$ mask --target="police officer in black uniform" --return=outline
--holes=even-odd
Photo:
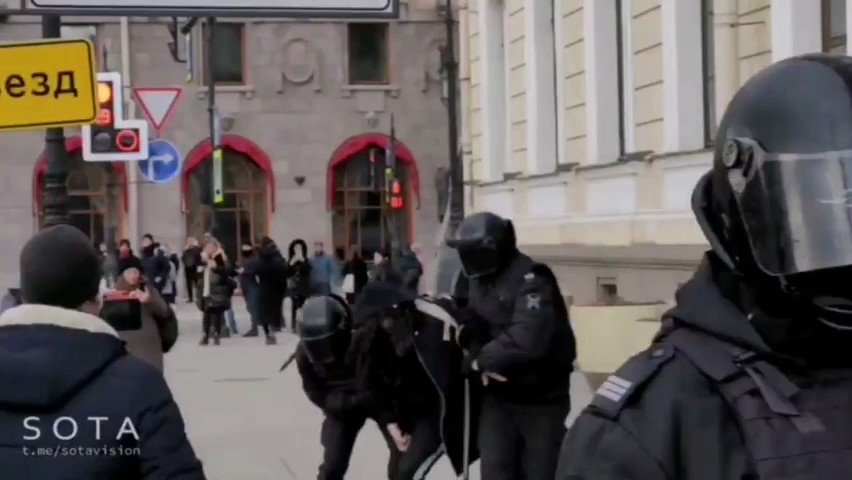
[[[598,389],[592,403],[575,423],[564,444],[556,480],[680,480],[785,479],[812,480],[852,478],[852,264],[852,58],[819,55],[785,59],[754,76],[732,100],[719,128],[712,171],[700,180],[693,195],[693,210],[712,248],[691,280],[677,292],[677,306],[664,316],[663,327],[652,346],[626,363]]]
[[[321,432],[321,442],[324,448],[323,462],[319,470],[318,480],[342,480],[347,470],[356,439],[367,419],[373,419],[378,423],[390,446],[393,442],[388,431],[388,426],[393,424],[393,406],[384,401],[391,396],[375,390],[387,382],[371,381],[358,375],[353,365],[347,361],[352,334],[352,316],[344,299],[331,296],[315,296],[306,300],[297,327],[300,339],[296,354],[297,367],[303,380],[303,388],[310,400],[324,412],[325,416]],[[389,478],[394,478],[396,470],[396,456],[392,456],[389,468]]]
[[[464,220],[447,245],[457,250],[465,273],[469,279],[468,306],[458,313],[463,326],[458,342],[467,352],[463,368],[482,380],[485,385],[478,435],[483,479],[490,480],[552,480],[555,473],[565,421],[570,409],[569,382],[575,356],[575,341],[568,319],[567,310],[557,282],[550,269],[518,251],[512,221],[484,211],[471,215]]]

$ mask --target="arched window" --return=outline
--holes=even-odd
[[[410,231],[410,202],[406,202],[402,210],[392,210],[387,202],[388,186],[385,177],[385,150],[374,148],[355,155],[334,172],[333,225],[334,247],[347,249],[352,245],[359,245],[367,258],[371,258],[374,252],[389,247],[393,238],[393,222],[398,221],[401,242],[408,242]],[[406,192],[410,192],[407,169],[405,165],[396,165],[396,176],[403,186]]]
[[[85,233],[94,241],[118,242],[122,234],[123,210],[121,193],[123,185],[122,179],[112,164],[106,163],[84,162],[80,150],[69,152],[69,169],[66,183],[69,197],[69,211],[70,223]],[[39,183],[37,191],[36,206],[39,228],[43,225],[44,219],[42,208],[44,201],[44,172],[39,168],[36,181]]]
[[[205,161],[189,174],[188,191],[186,192],[187,206],[186,218],[187,224],[187,235],[199,238],[209,232],[222,242],[229,257],[236,260],[241,243],[253,243],[259,238],[267,234],[268,223],[267,180],[266,173],[245,155],[225,149],[223,161],[223,175],[224,203],[212,205],[213,161]]]

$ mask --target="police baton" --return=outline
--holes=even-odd
[[[297,351],[294,351],[294,353],[290,355],[279,369],[279,373],[284,371],[296,358],[297,354]]]

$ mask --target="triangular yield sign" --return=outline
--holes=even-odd
[[[174,111],[174,109],[183,92],[182,88],[134,88],[133,91],[138,103],[139,103],[145,116],[155,129],[159,132],[162,130]]]

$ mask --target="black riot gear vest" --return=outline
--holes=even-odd
[[[532,398],[542,402],[562,398],[568,394],[568,384],[576,354],[575,339],[570,325],[567,307],[558,288],[558,283],[552,271],[546,265],[538,263],[525,254],[517,253],[512,260],[495,279],[464,279],[468,290],[467,307],[473,309],[477,317],[487,320],[489,331],[485,343],[498,337],[516,321],[516,302],[522,286],[531,275],[545,277],[554,290],[552,294],[555,306],[555,328],[548,346],[548,351],[538,365],[522,372],[503,372],[514,373],[510,382],[492,385],[491,389],[506,400],[524,402]]]
[[[297,330],[304,350],[313,365],[324,365],[343,361],[351,340],[352,316],[348,306],[343,298],[333,295],[327,296],[316,296],[308,298],[302,308],[302,314],[297,325]]]
[[[849,414],[849,402],[852,395],[852,369],[818,370],[794,376],[784,373],[773,361],[754,352],[691,328],[677,328],[662,340],[658,352],[664,352],[667,344],[691,361],[713,385],[727,403],[738,424],[754,470],[752,478],[763,480],[819,480],[833,478],[847,478],[852,470],[852,418]]]
[[[453,237],[447,240],[448,246],[457,250],[464,270],[468,277],[476,278],[500,273],[509,263],[517,253],[516,237],[514,227],[511,221],[489,212],[480,212],[466,217],[456,231]]]

